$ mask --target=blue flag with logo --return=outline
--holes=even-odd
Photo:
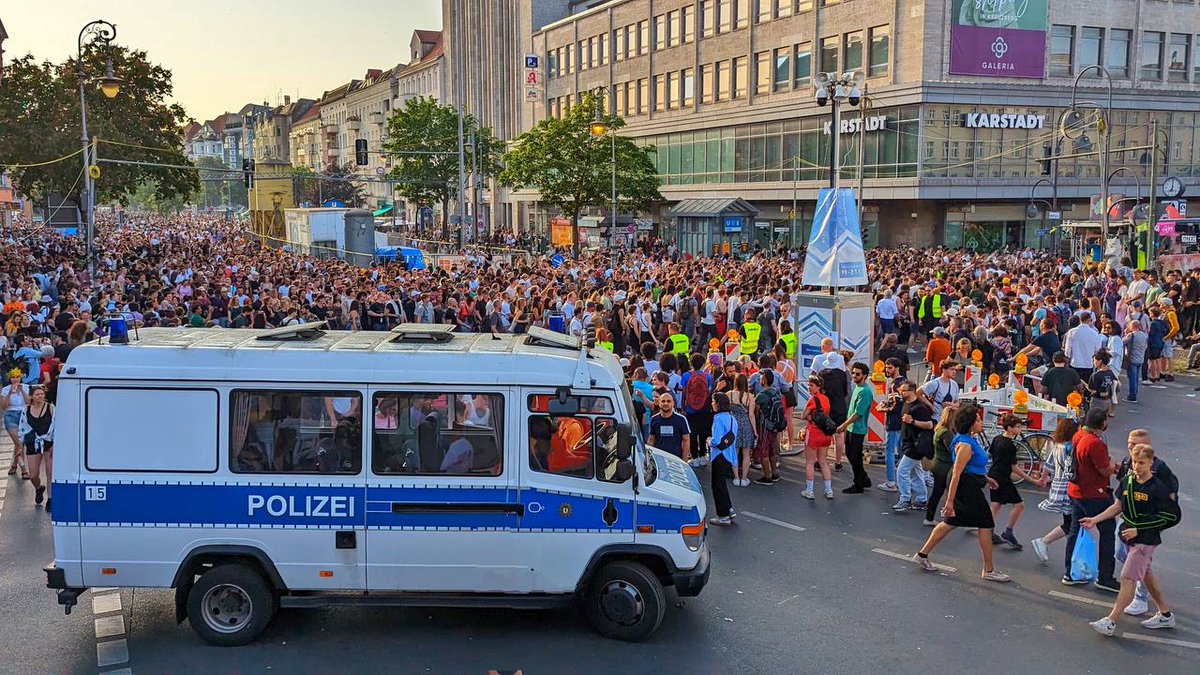
[[[806,285],[825,287],[838,287],[864,285],[868,283],[863,245],[855,198],[851,188],[841,188],[836,192],[830,188],[822,188],[819,193],[818,201],[805,259],[802,283]]]

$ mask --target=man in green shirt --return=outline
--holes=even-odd
[[[853,484],[841,491],[845,494],[861,494],[872,484],[865,470],[863,448],[868,428],[868,422],[873,394],[872,388],[868,383],[869,368],[865,363],[857,362],[851,366],[851,377],[854,385],[849,404],[847,419],[838,428],[837,432],[847,432],[846,453],[853,471]]]

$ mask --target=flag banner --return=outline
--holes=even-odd
[[[822,188],[819,193],[818,202],[806,255],[802,283],[806,285],[824,287],[840,287],[864,285],[868,283],[865,258],[855,197],[852,188],[841,188],[836,192],[830,188]]]

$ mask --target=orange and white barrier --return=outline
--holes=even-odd
[[[984,385],[983,370],[971,363],[970,365],[965,366],[963,393],[974,393],[982,390]]]

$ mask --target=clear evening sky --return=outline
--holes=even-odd
[[[202,121],[249,103],[275,102],[283,94],[313,98],[353,78],[361,78],[368,68],[387,68],[408,61],[408,45],[413,29],[441,29],[440,0],[194,0],[187,2],[168,0],[3,0],[0,4],[0,16],[10,37],[4,44],[6,61],[31,53],[40,60],[60,62],[75,54],[79,30],[88,22],[100,17],[117,25],[117,42],[146,51],[150,60],[172,71],[175,97],[193,118]]]

